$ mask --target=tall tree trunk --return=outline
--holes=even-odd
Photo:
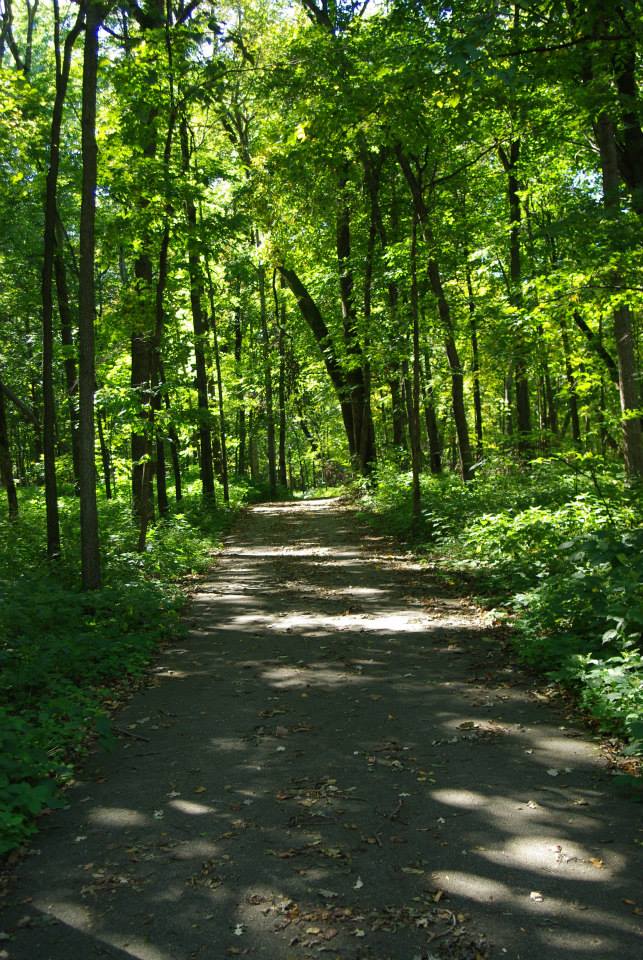
[[[413,171],[409,159],[398,145],[396,152],[398,160],[409,187],[418,221],[422,228],[423,237],[430,252],[427,263],[427,275],[432,292],[436,299],[443,332],[446,353],[451,373],[451,386],[452,404],[462,478],[466,483],[472,478],[472,457],[464,397],[464,384],[463,371],[455,338],[455,331],[449,304],[444,289],[436,251],[436,247],[427,207],[425,202],[422,182],[418,174]]]
[[[260,261],[258,268],[258,283],[260,307],[260,320],[261,340],[264,380],[264,390],[266,411],[267,449],[269,489],[271,501],[277,498],[277,482],[275,428],[272,374],[266,300],[266,286],[265,265]],[[259,249],[259,237],[257,233],[256,240],[256,245]]]
[[[53,323],[53,282],[58,178],[60,163],[60,142],[63,111],[69,78],[73,46],[82,29],[85,9],[80,7],[74,26],[68,32],[61,52],[60,33],[60,18],[58,2],[54,0],[54,36],[56,63],[55,93],[52,114],[49,148],[49,165],[47,173],[45,199],[42,280],[42,346],[43,434],[47,540],[47,552],[50,559],[60,555],[60,530],[57,489],[55,437],[55,405],[53,359],[54,336]]]
[[[203,295],[203,281],[197,237],[197,210],[192,196],[188,194],[185,201],[185,210],[188,229],[188,266],[190,281],[190,299],[193,322],[195,360],[199,418],[200,461],[202,490],[204,497],[211,499],[215,498],[212,446],[205,352],[205,339],[206,333],[203,315],[202,299]],[[183,117],[180,126],[180,134],[183,171],[187,176],[190,168],[190,153],[187,122]]]
[[[246,445],[247,439],[246,416],[242,383],[242,373],[241,366],[243,343],[243,327],[240,301],[234,310],[234,349],[236,385],[235,389],[238,406],[238,416],[237,431],[239,440],[237,449],[236,472],[238,477],[243,477],[246,473]],[[240,283],[237,283],[236,295],[239,302],[241,294]]]
[[[516,139],[511,142],[508,155],[501,146],[499,154],[507,175],[507,188],[509,204],[510,244],[510,300],[518,315],[519,322],[523,305],[520,236],[522,215],[519,191],[520,187],[517,175],[517,167],[520,157],[521,141]],[[518,330],[514,335],[513,364],[514,369],[518,441],[518,447],[524,453],[528,453],[530,448],[531,418],[528,371],[528,353],[524,335]]]
[[[442,462],[440,433],[435,409],[432,367],[428,350],[424,350],[424,358],[425,376],[422,385],[424,411],[429,450],[429,461],[431,473],[438,476],[442,471]]]
[[[170,422],[168,426],[167,435],[169,442],[175,488],[175,499],[178,504],[182,499],[182,484],[179,451],[179,438],[176,428],[172,422],[170,417],[171,405],[169,394],[166,388],[163,393],[163,397],[166,410]],[[159,378],[161,382],[165,383],[165,374],[163,361],[161,356],[159,356]]]
[[[620,304],[613,310],[613,317],[619,377],[619,391],[622,419],[625,469],[630,479],[640,481],[643,477],[643,434],[639,410],[640,402],[632,318],[630,308],[625,304]],[[608,216],[617,219],[619,212],[619,191],[620,181],[617,159],[617,151],[613,125],[605,113],[598,118],[596,130],[601,162],[603,185],[603,199]],[[616,269],[612,274],[612,280],[615,286],[619,285],[620,278]]]
[[[370,404],[369,375],[365,358],[360,345],[357,327],[357,317],[353,294],[354,280],[351,261],[350,211],[346,195],[347,183],[346,171],[342,171],[339,181],[336,221],[336,246],[339,276],[339,285],[343,327],[344,348],[348,359],[348,368],[344,374],[349,394],[347,399],[352,409],[353,447],[354,465],[362,475],[368,475],[375,463],[375,438]]]
[[[110,451],[105,438],[105,417],[104,412],[98,410],[96,416],[102,467],[103,467],[103,475],[106,499],[112,499],[112,467]]]
[[[404,407],[401,392],[401,373],[398,366],[389,380],[389,388],[391,395],[391,419],[393,444],[399,454],[406,448],[405,435],[405,424]]]
[[[98,589],[101,583],[100,554],[96,486],[94,408],[95,376],[94,339],[95,305],[94,263],[95,259],[95,200],[97,177],[96,104],[98,62],[98,32],[103,16],[103,9],[92,0],[87,0],[84,52],[81,129],[82,133],[82,173],[80,229],[79,283],[79,465],[80,527],[82,584],[84,590]]]
[[[153,413],[152,407],[153,399],[154,342],[153,271],[150,257],[145,251],[137,257],[134,264],[134,282],[136,293],[136,326],[131,339],[131,387],[138,397],[139,407],[138,421],[132,431],[131,442],[132,472],[132,497],[134,513],[141,527],[146,530],[153,518],[153,472],[150,465],[153,459],[152,443]]]
[[[288,482],[286,456],[286,438],[287,434],[286,417],[286,355],[285,346],[286,330],[285,325],[286,321],[285,302],[279,298],[276,285],[277,271],[273,269],[272,282],[273,297],[275,306],[275,322],[278,329],[278,353],[279,359],[278,382],[278,412],[279,418],[278,441],[278,480],[281,487],[287,490]],[[282,277],[281,282],[282,288],[285,284]]]
[[[221,364],[221,355],[214,295],[214,287],[209,263],[206,258],[206,265],[210,310],[210,322],[212,334],[216,374],[220,437],[221,476],[223,491],[223,497],[226,504],[230,503],[228,458],[227,445],[227,425],[226,421]]]
[[[573,443],[580,448],[582,441],[580,423],[578,408],[578,400],[576,380],[573,369],[571,359],[571,352],[567,322],[565,318],[561,317],[560,324],[565,374],[569,396],[568,402],[569,418],[571,424]]]
[[[420,350],[419,327],[419,301],[417,277],[417,214],[414,214],[412,225],[411,250],[411,283],[410,300],[412,327],[412,385],[409,423],[411,439],[412,475],[412,521],[414,530],[417,534],[421,521],[421,490],[420,481],[421,459],[420,422]]]
[[[18,515],[18,502],[14,478],[8,427],[7,423],[4,391],[0,385],[0,480],[5,487],[8,504],[8,515],[10,520],[16,519]]]
[[[61,329],[61,341],[64,352],[64,367],[71,442],[72,459],[74,480],[77,488],[79,484],[79,459],[78,418],[75,400],[78,388],[78,381],[75,357],[75,348],[73,332],[73,323],[70,305],[66,271],[63,252],[63,234],[61,222],[57,216],[56,229],[55,257],[54,261],[57,295]]]
[[[466,271],[466,278],[468,298],[470,339],[471,343],[474,411],[474,416],[476,440],[476,455],[479,460],[483,457],[483,431],[482,408],[480,374],[479,349],[478,341],[476,308],[469,264],[467,262]]]
[[[347,374],[337,356],[335,345],[318,306],[295,271],[279,264],[278,270],[296,299],[298,306],[312,333],[321,353],[327,372],[335,390],[339,403],[350,453],[353,464],[358,461],[359,452],[355,445],[354,405],[351,401],[351,386]]]

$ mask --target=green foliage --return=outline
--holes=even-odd
[[[109,717],[104,705],[115,689],[141,676],[158,642],[181,632],[180,614],[186,597],[179,578],[206,570],[219,543],[219,535],[244,500],[244,491],[233,488],[233,507],[229,510],[205,508],[198,494],[189,490],[180,508],[151,529],[145,553],[135,552],[135,532],[125,501],[102,501],[101,520],[105,561],[105,585],[101,591],[89,594],[80,592],[75,558],[65,554],[52,570],[42,558],[43,506],[41,492],[23,491],[20,520],[11,525],[2,515],[0,522],[0,596],[2,603],[0,619],[0,854],[15,847],[34,831],[37,814],[59,803],[59,787],[68,780],[89,736],[109,742]],[[77,501],[71,496],[61,498],[66,543],[78,540]]]
[[[642,506],[636,493],[625,488],[615,475],[590,463],[585,474],[558,462],[534,462],[528,475],[500,461],[483,467],[474,481],[465,486],[451,475],[439,479],[423,476],[423,526],[418,535],[418,547],[440,563],[441,568],[473,580],[475,590],[512,614],[515,646],[521,658],[577,692],[581,706],[605,729],[627,735],[634,744],[643,741],[640,719],[643,714],[643,553]],[[408,536],[411,530],[410,477],[389,466],[379,472],[377,485],[361,499],[377,526],[397,535]]]

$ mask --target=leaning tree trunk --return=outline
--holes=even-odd
[[[463,371],[455,338],[455,331],[450,308],[444,289],[429,214],[424,197],[424,190],[420,176],[413,170],[409,159],[398,144],[396,148],[397,158],[408,185],[414,205],[415,213],[422,228],[423,237],[430,252],[427,263],[427,275],[432,292],[437,302],[439,316],[441,321],[445,347],[451,373],[451,384],[452,406],[455,425],[462,478],[466,482],[472,479],[472,456],[464,397],[464,382]]]

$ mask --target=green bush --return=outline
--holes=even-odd
[[[520,658],[576,690],[582,707],[605,728],[628,735],[634,743],[643,740],[637,731],[643,712],[643,540],[641,500],[616,473],[593,461],[580,458],[570,463],[537,461],[525,471],[499,460],[487,463],[466,487],[456,476],[422,477],[423,526],[417,548],[439,562],[442,569],[474,579],[476,589],[512,614],[514,642]],[[372,521],[381,529],[403,537],[411,534],[411,476],[388,465],[381,469],[374,488],[363,493],[362,502]]]
[[[136,535],[127,502],[117,499],[99,504],[104,564],[104,587],[88,595],[78,589],[78,503],[74,496],[61,496],[62,558],[50,565],[43,557],[44,506],[40,490],[22,491],[20,519],[12,523],[0,515],[0,721],[0,854],[16,847],[34,831],[38,814],[59,802],[59,788],[71,775],[89,735],[109,739],[108,715],[103,705],[115,686],[142,674],[158,641],[181,632],[180,617],[185,598],[180,578],[206,570],[219,543],[219,536],[244,499],[245,491],[234,489],[230,510],[205,506],[194,485],[176,511],[150,529],[146,551],[135,551]]]

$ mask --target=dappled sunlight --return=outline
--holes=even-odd
[[[174,799],[169,802],[169,806],[181,813],[192,816],[199,816],[208,815],[216,812],[213,808],[204,804],[180,799]]]
[[[220,846],[205,839],[198,839],[181,841],[175,848],[173,852],[173,858],[178,861],[187,860],[204,860],[215,856],[220,853]]]
[[[486,797],[479,793],[465,789],[435,789],[430,791],[432,797],[439,802],[449,806],[465,809],[474,809],[486,806],[492,803],[496,803],[499,798],[493,797]]]
[[[537,730],[533,732],[532,737],[540,755],[546,754],[548,758],[554,758],[561,761],[578,761],[579,748],[582,748],[589,763],[600,754],[597,746],[590,745],[585,742],[579,743],[577,739],[560,736],[543,736]]]
[[[315,669],[311,667],[303,668],[283,667],[266,670],[262,673],[262,677],[272,686],[281,689],[286,689],[291,687],[324,686],[330,687],[348,685],[362,685],[374,682],[369,678],[352,674],[327,666]]]
[[[63,923],[76,929],[85,931],[92,929],[94,922],[94,911],[87,907],[71,900],[46,897],[46,899],[38,898],[34,901],[34,906],[48,915],[56,918]]]
[[[441,878],[450,892],[475,901],[501,900],[506,902],[511,899],[511,889],[508,885],[478,874],[446,870]]]
[[[476,855],[492,862],[523,870],[527,869],[549,875],[558,869],[573,870],[575,866],[594,861],[599,866],[590,873],[585,873],[575,879],[582,883],[604,883],[608,877],[625,865],[621,857],[610,855],[608,864],[594,856],[592,852],[568,839],[564,836],[550,836],[545,838],[518,836],[506,839],[502,845],[502,849],[476,847]]]
[[[137,826],[147,826],[151,823],[149,817],[138,811],[126,808],[116,807],[98,807],[90,811],[88,818],[91,823],[103,827],[125,829]]]
[[[525,960],[631,960],[622,947],[632,933],[632,862],[611,839],[616,813],[604,797],[595,746],[578,739],[549,704],[534,703],[524,679],[487,657],[495,634],[485,619],[453,597],[423,602],[404,579],[411,567],[332,545],[319,533],[306,538],[303,523],[321,523],[323,511],[306,506],[288,528],[292,551],[275,550],[271,525],[250,557],[246,543],[236,543],[193,599],[188,637],[164,648],[142,703],[126,710],[118,753],[100,760],[100,771],[76,792],[76,844],[51,831],[59,853],[48,851],[33,904],[61,925],[50,938],[83,937],[67,955],[110,960],[183,960],[234,956],[294,960],[320,955],[401,960],[424,956],[435,935],[447,954],[460,960],[457,943],[483,929],[494,942],[493,955]],[[266,504],[256,511],[256,522],[282,527],[290,509]],[[57,880],[55,864],[71,850],[73,865]]]

